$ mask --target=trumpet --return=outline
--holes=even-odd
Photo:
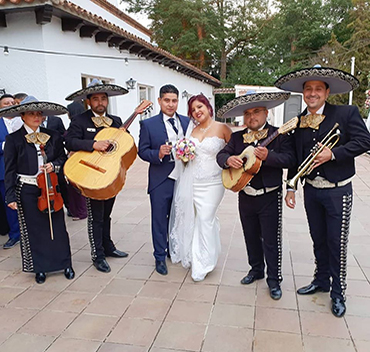
[[[340,136],[340,131],[338,130],[339,124],[335,123],[333,127],[323,139],[321,142],[315,144],[315,145],[311,150],[311,152],[298,168],[298,172],[294,177],[290,179],[285,181],[289,187],[295,190],[297,189],[297,183],[300,178],[310,174],[314,167],[314,161],[317,156],[322,152],[325,147],[332,149],[336,144],[339,140]]]

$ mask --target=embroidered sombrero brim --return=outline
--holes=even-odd
[[[290,93],[284,92],[264,92],[258,93],[249,94],[235,98],[223,106],[217,113],[217,118],[227,118],[239,116],[243,116],[245,110],[246,110],[258,107],[265,107],[266,109],[270,109],[275,107],[281,104],[286,101],[290,97]]]
[[[48,102],[43,102],[37,101],[39,102],[31,102],[13,106],[2,109],[0,109],[0,117],[13,117],[20,116],[22,113],[32,111],[41,111],[43,116],[47,116],[67,114],[68,110],[63,106],[59,104]]]
[[[313,67],[299,70],[289,73],[279,78],[274,84],[277,87],[283,90],[294,92],[302,93],[304,83],[308,81],[322,81],[328,84],[330,89],[330,94],[338,94],[347,93],[359,87],[359,82],[355,76],[341,70],[331,68]]]
[[[96,84],[79,90],[71,94],[64,99],[71,101],[76,100],[87,99],[87,96],[93,94],[101,93],[105,93],[109,96],[114,96],[123,95],[128,93],[128,90],[120,86],[111,84]]]

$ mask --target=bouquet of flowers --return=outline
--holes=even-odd
[[[365,107],[368,111],[370,108],[370,89],[369,89],[367,90],[366,90],[365,94],[366,98],[365,103]]]
[[[183,138],[178,141],[177,142],[175,146],[176,158],[180,160],[185,164],[194,159],[195,157],[195,143],[190,140],[186,138]]]

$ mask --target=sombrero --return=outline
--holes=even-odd
[[[330,94],[337,94],[346,93],[357,88],[359,86],[359,82],[356,77],[348,73],[338,69],[321,67],[318,65],[314,67],[298,70],[287,74],[279,78],[274,84],[277,87],[283,90],[294,92],[302,93],[304,83],[308,81],[322,81],[328,84],[330,89]]]
[[[18,105],[11,106],[0,110],[0,117],[11,117],[20,116],[22,113],[32,111],[41,111],[43,116],[60,115],[68,113],[68,110],[64,106],[55,103],[42,101],[38,101],[34,96],[28,96]]]
[[[227,118],[239,116],[242,116],[245,110],[251,109],[257,107],[265,107],[266,109],[270,109],[275,107],[281,104],[285,101],[290,98],[290,93],[284,92],[265,92],[259,93],[251,92],[244,95],[236,98],[232,100],[223,106],[217,113],[217,117],[222,118]]]
[[[99,79],[93,79],[86,88],[81,89],[71,94],[64,99],[69,100],[78,100],[87,99],[89,95],[94,94],[100,93],[104,93],[110,96],[115,96],[127,94],[128,90],[120,86],[112,84],[103,84]]]

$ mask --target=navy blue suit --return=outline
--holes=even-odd
[[[141,121],[140,135],[139,140],[139,149],[138,154],[141,159],[150,163],[148,179],[148,192],[150,196],[152,220],[152,234],[154,250],[154,255],[157,260],[164,261],[166,256],[168,228],[168,223],[173,194],[174,180],[168,178],[174,167],[174,163],[169,162],[169,157],[167,154],[161,161],[159,158],[159,150],[161,145],[165,144],[165,141],[168,137],[165,125],[163,119],[163,112],[146,120]],[[185,135],[187,127],[189,122],[189,118],[185,116],[177,115],[181,123],[181,126]]]
[[[14,239],[12,238],[18,239],[20,236],[20,232],[18,220],[17,211],[12,209],[8,207],[5,201],[5,190],[4,177],[5,173],[4,154],[2,147],[2,145],[8,133],[6,126],[2,118],[0,118],[0,190],[1,200],[5,207],[6,216],[9,227],[9,238]]]

